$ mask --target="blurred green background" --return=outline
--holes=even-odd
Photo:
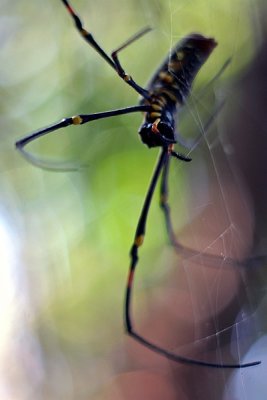
[[[119,346],[124,337],[122,306],[129,259],[128,254],[142,204],[158,151],[150,150],[141,145],[137,132],[143,116],[137,114],[104,120],[56,134],[35,144],[32,149],[44,157],[52,157],[57,160],[73,160],[89,166],[77,172],[52,172],[39,169],[29,164],[15,151],[14,142],[25,134],[76,113],[93,113],[137,104],[137,94],[118,79],[114,72],[78,35],[69,16],[60,1],[1,0],[1,67],[0,74],[1,140],[0,175],[1,187],[0,226],[1,298],[0,369],[5,372],[1,377],[0,398],[4,400],[17,399],[87,399],[114,375],[116,369],[111,354],[117,354],[118,364],[124,360],[123,350]],[[168,51],[185,34],[195,31],[217,38],[219,45],[199,75],[196,85],[203,86],[217,72],[228,57],[232,55],[233,61],[221,79],[221,83],[238,75],[253,58],[261,33],[257,18],[260,9],[256,1],[231,0],[98,0],[73,0],[72,4],[95,37],[108,53],[145,25],[150,25],[155,29],[121,53],[121,63],[140,85],[144,85]],[[153,280],[162,279],[164,262],[169,253],[163,220],[155,200],[150,213],[147,238],[141,252],[140,286],[153,285]],[[179,165],[172,181],[177,198],[175,219],[183,225],[187,198],[185,167]],[[183,125],[182,135],[195,131],[194,127]]]

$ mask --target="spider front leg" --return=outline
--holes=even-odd
[[[103,119],[120,115],[126,115],[131,113],[140,112],[148,112],[150,109],[150,107],[145,105],[139,105],[127,107],[120,109],[91,114],[82,114],[76,115],[72,117],[63,118],[61,121],[38,130],[16,141],[15,145],[18,151],[32,164],[43,169],[63,171],[70,170],[76,170],[81,168],[68,165],[61,165],[61,163],[50,163],[40,159],[29,152],[25,148],[28,144],[36,140],[41,137],[45,136],[58,130],[64,128],[66,128],[72,125],[78,126],[97,120]]]
[[[92,34],[85,29],[84,30],[83,24],[80,18],[67,0],[62,0],[62,1],[66,8],[69,13],[73,19],[75,24],[76,28],[84,39],[88,43],[100,54],[111,67],[116,69],[114,64],[112,60],[107,54],[98,44],[95,40]]]
[[[81,20],[77,13],[73,9],[68,0],[61,0],[69,13],[74,20],[75,26],[78,31],[85,40],[86,42],[90,44],[92,48],[96,50],[101,56],[117,73],[120,77],[138,93],[146,99],[151,99],[148,91],[137,84],[130,75],[126,74],[119,61],[117,56],[118,52],[126,47],[142,36],[150,30],[150,28],[146,28],[139,32],[128,40],[116,50],[112,52],[112,56],[110,57],[95,40],[92,34],[85,29]]]
[[[141,87],[133,80],[131,76],[127,74],[121,65],[121,64],[118,58],[118,53],[122,50],[129,46],[132,43],[151,30],[151,27],[147,27],[142,30],[130,38],[119,47],[115,50],[112,52],[111,56],[113,60],[116,67],[117,72],[121,78],[125,81],[132,87],[143,97],[147,99],[150,99],[150,95],[148,91],[145,89]]]

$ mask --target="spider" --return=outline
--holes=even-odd
[[[140,112],[144,113],[144,120],[138,132],[143,143],[150,148],[159,147],[160,153],[145,199],[138,222],[130,254],[130,265],[126,289],[124,315],[126,331],[129,335],[143,345],[169,359],[177,362],[217,368],[242,368],[257,365],[260,361],[243,364],[217,364],[188,358],[174,353],[151,342],[136,332],[133,326],[131,314],[131,300],[135,269],[138,263],[138,250],[144,240],[147,219],[153,195],[158,181],[161,175],[160,204],[165,216],[167,228],[172,244],[177,247],[181,246],[175,240],[170,218],[170,211],[168,203],[168,176],[170,159],[175,158],[183,162],[192,161],[189,157],[174,150],[174,146],[178,140],[176,132],[176,113],[183,105],[190,91],[195,76],[218,44],[213,38],[208,38],[196,33],[192,33],[179,41],[152,77],[146,88],[139,86],[132,77],[123,68],[118,57],[118,53],[149,31],[149,26],[133,36],[112,52],[110,57],[96,41],[93,35],[84,28],[80,18],[67,0],[61,0],[74,22],[76,28],[87,43],[113,68],[120,78],[142,97],[138,105],[93,114],[79,115],[62,119],[61,121],[42,129],[36,131],[17,141],[16,148],[32,163],[38,166],[42,166],[35,157],[25,150],[25,146],[32,141],[53,131],[73,125],[81,125],[95,120],[107,118],[119,115]],[[210,124],[216,113],[214,113],[206,125],[206,127]]]

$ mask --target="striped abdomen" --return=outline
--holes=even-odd
[[[143,142],[149,147],[164,146],[171,146],[176,143],[175,130],[175,121],[177,108],[182,105],[190,90],[194,79],[197,73],[209,56],[217,44],[214,39],[205,37],[199,34],[191,34],[178,43],[154,75],[148,84],[147,89],[151,95],[150,99],[142,99],[140,104],[145,104],[150,106],[151,110],[146,113],[144,122],[140,128],[139,133]]]

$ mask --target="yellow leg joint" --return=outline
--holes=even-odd
[[[83,29],[81,29],[81,31],[80,31],[82,36],[86,37],[87,35],[88,37],[89,33],[87,30]]]
[[[160,204],[163,205],[167,204],[168,198],[169,197],[165,194],[162,194],[160,197]]]
[[[143,244],[144,240],[144,235],[140,235],[136,237],[134,243],[137,247],[139,247]]]
[[[124,81],[128,82],[129,81],[132,79],[130,75],[126,74],[123,76]]]
[[[82,124],[83,120],[78,114],[77,116],[73,116],[72,119],[72,121],[74,125],[78,125]]]

